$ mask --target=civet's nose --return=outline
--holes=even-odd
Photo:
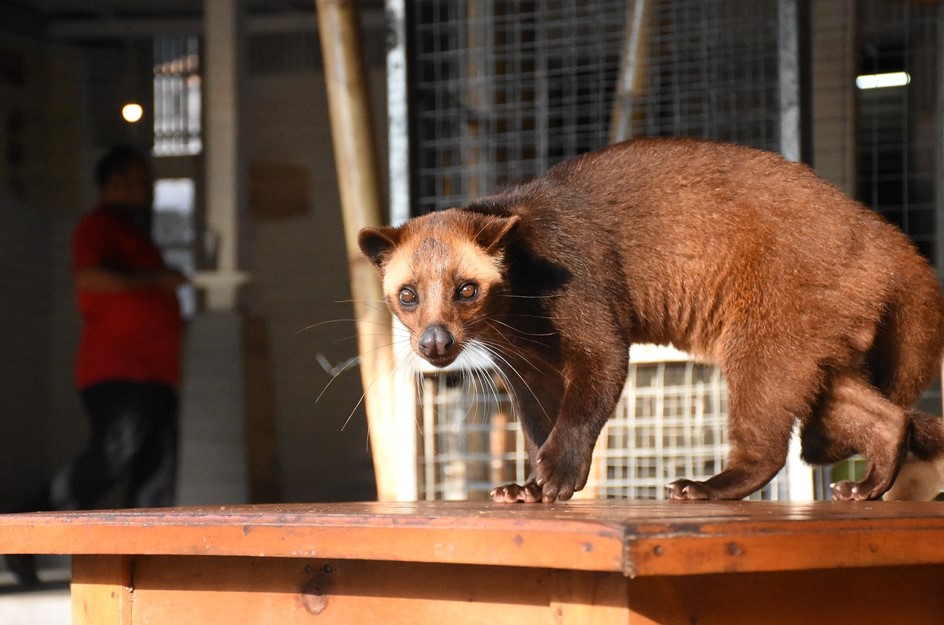
[[[455,338],[446,328],[440,325],[431,325],[424,330],[418,342],[418,347],[424,357],[431,358],[440,358],[451,354],[455,346]]]

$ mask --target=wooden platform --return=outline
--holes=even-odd
[[[390,624],[458,624],[763,623],[944,623],[944,503],[712,503],[576,502],[545,506],[436,502],[258,506],[0,515],[0,552],[73,554],[73,622],[86,625],[211,623],[266,625],[302,623]]]

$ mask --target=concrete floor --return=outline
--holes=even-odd
[[[26,589],[18,586],[10,573],[0,570],[0,625],[69,625],[71,621],[71,604],[69,592],[70,571],[68,567],[63,567],[61,562],[54,563],[54,568],[42,567],[42,561],[39,576],[43,583],[39,587]]]

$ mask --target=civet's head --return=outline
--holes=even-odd
[[[385,303],[409,331],[412,350],[435,366],[444,367],[455,361],[468,341],[474,340],[488,317],[494,294],[502,284],[505,242],[518,223],[518,218],[491,215],[460,209],[449,209],[413,219],[399,227],[365,228],[359,234],[358,242],[361,250],[381,272]]]

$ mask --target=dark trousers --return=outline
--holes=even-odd
[[[86,447],[78,456],[55,473],[48,492],[48,505],[37,507],[56,510],[90,509],[94,507],[120,483],[127,481],[129,489],[123,504],[127,507],[162,507],[174,505],[176,480],[178,428],[178,401],[175,389],[164,384],[123,381],[108,381],[82,389],[80,395],[89,420],[89,438]]]

